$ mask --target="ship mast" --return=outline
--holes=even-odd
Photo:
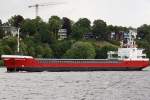
[[[20,28],[18,28],[17,31],[18,35],[17,33],[17,53],[21,52],[20,51],[20,40],[19,42],[20,36],[19,37],[20,33],[19,35],[20,31]]]

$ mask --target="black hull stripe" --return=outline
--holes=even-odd
[[[65,67],[61,68],[63,67],[59,68],[58,67],[56,68],[49,67],[45,68],[40,67],[42,68],[35,67],[37,68],[31,67],[24,67],[22,68],[17,68],[13,70],[17,71],[21,71],[36,72],[40,72],[45,71],[56,72],[71,71],[135,71],[139,70],[137,71],[144,69],[141,67],[142,68],[137,67],[139,68],[132,67],[128,68],[130,67],[126,68],[128,67],[114,67],[116,68],[112,67],[114,68],[110,67],[106,67],[104,68],[100,67],[92,68],[94,67],[85,68],[81,67],[79,68],[75,67],[71,67],[63,68]]]

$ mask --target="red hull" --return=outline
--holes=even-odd
[[[149,66],[149,61],[139,60],[80,60],[61,60],[62,59],[58,60],[41,60],[30,58],[5,58],[4,61],[5,66],[6,66],[8,71],[20,71],[18,70],[25,71],[86,71],[107,70],[142,70],[144,68]]]

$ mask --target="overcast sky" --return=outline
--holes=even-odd
[[[34,18],[35,16],[35,8],[28,8],[29,5],[40,4],[42,4],[52,2],[66,2],[63,4],[53,6],[49,6],[39,7],[39,16],[46,21],[53,15],[57,15],[61,17],[67,17],[75,21],[76,21],[80,18],[86,17],[92,21],[96,19],[101,19],[107,22],[107,24],[117,25],[126,26],[138,27],[143,24],[150,24],[150,0],[0,0],[0,20],[1,18],[3,22],[7,21],[7,19],[14,15],[18,15],[19,14],[25,17],[26,18]]]

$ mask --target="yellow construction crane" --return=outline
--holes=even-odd
[[[30,8],[35,7],[35,15],[37,18],[39,11],[39,6],[45,6],[54,5],[63,4],[65,2],[50,2],[52,3],[42,4],[38,4],[27,6]]]

